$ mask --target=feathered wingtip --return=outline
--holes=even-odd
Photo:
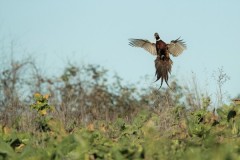
[[[136,45],[136,40],[132,38],[128,39],[129,41],[129,45],[133,47],[137,46]]]
[[[170,88],[170,87],[168,83],[169,74],[171,74],[172,63],[171,59],[167,60],[161,60],[159,56],[158,56],[155,61],[155,66],[156,70],[155,74],[157,77],[156,81],[155,82],[159,80],[161,80],[161,83],[160,88],[162,87],[163,81],[165,81],[169,88]]]
[[[173,43],[178,43],[182,45],[186,50],[187,48],[187,46],[184,40],[182,39],[181,38],[182,37],[180,37],[175,40],[170,41]]]

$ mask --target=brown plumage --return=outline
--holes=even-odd
[[[155,60],[155,66],[156,70],[155,74],[157,78],[155,82],[159,80],[161,80],[161,84],[160,89],[163,83],[163,79],[165,81],[168,86],[169,86],[168,82],[169,74],[171,74],[172,62],[172,60],[170,59],[166,60],[162,60],[159,55],[158,57],[157,55],[157,58]]]
[[[144,49],[153,55],[156,55],[157,57],[155,60],[155,67],[156,71],[155,74],[157,78],[155,82],[159,80],[161,80],[161,84],[160,89],[161,87],[164,80],[169,87],[168,83],[169,75],[170,73],[171,75],[171,70],[173,62],[172,61],[170,58],[170,54],[174,56],[177,56],[181,54],[186,48],[186,46],[184,42],[178,38],[179,39],[173,40],[169,43],[171,44],[166,44],[165,42],[161,40],[157,32],[154,34],[156,41],[156,43],[152,43],[147,40],[139,39],[128,39],[130,40],[129,45],[135,47],[140,47]]]

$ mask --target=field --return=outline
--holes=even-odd
[[[240,159],[240,105],[236,103],[224,104],[222,100],[223,96],[221,87],[228,78],[219,79],[219,94],[217,106],[212,105],[212,99],[207,95],[196,92],[196,86],[190,88],[179,85],[176,78],[170,85],[172,89],[143,88],[139,89],[137,85],[125,85],[120,77],[116,75],[109,81],[108,71],[100,66],[86,65],[79,67],[69,64],[59,77],[48,77],[43,75],[38,67],[29,59],[19,61],[13,61],[1,69],[0,78],[0,127],[0,159],[22,159],[26,160],[49,159],[76,159],[91,160],[104,159],[108,160],[139,159],[153,160],[158,159],[168,160],[181,159],[194,159],[198,160],[210,159],[227,160]]]

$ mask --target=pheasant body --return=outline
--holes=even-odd
[[[171,75],[171,70],[173,62],[172,61],[170,58],[170,54],[176,57],[177,56],[181,54],[186,48],[185,42],[179,38],[170,42],[170,44],[165,43],[162,39],[161,41],[159,34],[157,33],[154,34],[156,41],[156,43],[151,43],[150,41],[142,39],[129,39],[129,45],[135,47],[140,47],[144,49],[153,55],[157,56],[155,60],[155,67],[156,71],[155,74],[157,78],[155,82],[159,80],[161,80],[161,84],[160,89],[164,81],[162,80],[164,80],[169,87],[168,83],[169,75],[170,73]]]

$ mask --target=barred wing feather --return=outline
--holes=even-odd
[[[178,56],[187,48],[185,42],[179,38],[175,40],[172,40],[170,44],[168,44],[168,49],[171,54],[176,57],[177,56]]]
[[[129,39],[130,42],[129,43],[130,46],[135,47],[140,47],[144,49],[153,55],[157,55],[157,53],[155,43],[151,43],[150,41],[141,39]]]

